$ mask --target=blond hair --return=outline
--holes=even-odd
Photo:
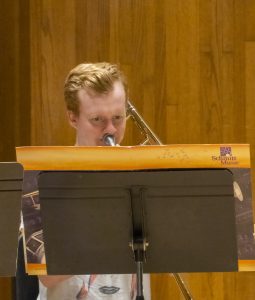
[[[120,81],[123,85],[127,100],[127,95],[128,91],[126,81],[124,76],[116,65],[105,62],[101,62],[99,63],[83,63],[78,65],[73,69],[71,70],[66,79],[64,87],[64,95],[67,109],[71,111],[77,115],[79,115],[79,101],[77,95],[78,91],[83,89],[94,92],[100,94],[109,92],[113,89],[113,85],[116,81]]]

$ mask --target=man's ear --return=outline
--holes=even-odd
[[[73,112],[69,110],[67,111],[67,115],[70,125],[76,129],[77,129],[77,122],[78,116]]]

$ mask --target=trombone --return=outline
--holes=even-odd
[[[152,144],[162,145],[162,143],[160,140],[148,125],[137,111],[130,101],[128,101],[127,106],[127,118],[131,118],[135,123],[136,125],[141,131],[145,136],[145,140],[139,145],[154,145]],[[187,300],[191,300],[193,299],[184,282],[180,275],[177,273],[172,273],[173,276],[185,299]]]
[[[162,145],[162,143],[160,140],[148,125],[143,119],[136,109],[131,103],[132,102],[128,101],[127,106],[127,118],[131,118],[144,135],[145,135],[145,140],[139,145],[152,145],[154,144],[158,145]]]

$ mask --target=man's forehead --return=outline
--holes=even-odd
[[[120,101],[126,100],[126,96],[124,88],[122,83],[120,82],[116,82],[111,90],[104,92],[100,93],[92,89],[86,88],[84,88],[78,91],[77,95],[80,102],[86,101],[87,100],[89,102],[94,102],[98,100],[102,100],[104,99],[108,100],[110,99]]]
[[[114,112],[123,111],[123,109],[126,109],[126,99],[124,90],[121,88],[117,88],[110,92],[102,94],[94,94],[90,95],[85,89],[79,91],[78,97],[79,101],[79,108],[80,112],[85,112],[83,113],[89,114],[109,112]]]
[[[81,95],[86,95],[92,98],[103,97],[111,93],[119,93],[121,97],[124,94],[122,93],[126,94],[124,86],[122,82],[118,80],[114,81],[116,82],[113,82],[112,86],[110,87],[106,90],[101,92],[93,88],[87,87],[85,87],[78,91],[78,96]]]

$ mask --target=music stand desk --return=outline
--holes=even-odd
[[[140,240],[146,241],[146,245],[144,271],[148,273],[167,272],[173,273],[186,272],[208,272],[237,271],[237,249],[235,227],[235,210],[233,194],[233,181],[231,172],[223,169],[170,169],[168,170],[124,171],[64,171],[42,172],[39,177],[39,190],[41,205],[47,267],[47,274],[113,274],[136,273],[136,267],[133,250],[129,245]]]

